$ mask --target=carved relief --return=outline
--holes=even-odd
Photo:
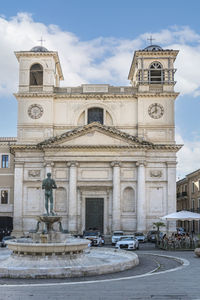
[[[162,171],[160,170],[151,170],[150,173],[150,177],[153,177],[158,178],[162,177]]]
[[[40,177],[40,170],[29,170],[28,172],[28,176],[33,178],[38,177]]]

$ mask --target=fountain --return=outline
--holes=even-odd
[[[73,237],[65,230],[63,230],[61,221],[62,217],[55,214],[53,210],[53,196],[52,189],[57,188],[55,182],[51,177],[51,173],[47,173],[47,178],[43,181],[42,188],[45,189],[45,202],[46,214],[37,217],[37,225],[36,230],[30,230],[31,238],[24,239],[24,238],[12,240],[7,242],[8,247],[12,252],[10,256],[0,263],[0,277],[19,278],[56,278],[77,277],[91,275],[96,275],[121,271],[131,268],[139,263],[138,258],[136,254],[118,250],[108,249],[90,249],[88,240]],[[40,222],[45,229],[40,232],[39,228]],[[59,230],[53,229],[56,222],[59,226]]]

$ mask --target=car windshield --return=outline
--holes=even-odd
[[[143,236],[145,234],[141,233],[135,233],[135,236]]]
[[[123,232],[114,232],[114,234],[112,235],[119,236],[123,235]]]
[[[88,231],[90,232],[85,232],[84,235],[87,236],[94,236],[98,235],[98,232],[96,231]]]
[[[132,237],[126,237],[119,239],[123,241],[126,240],[134,240],[134,238]]]

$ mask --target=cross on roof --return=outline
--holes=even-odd
[[[156,39],[151,38],[153,37],[151,35],[150,38],[146,39],[150,41],[150,45],[152,45],[152,41]]]
[[[37,41],[41,42],[41,46],[43,46],[43,42],[45,42],[45,41],[42,37],[41,35],[41,39]]]

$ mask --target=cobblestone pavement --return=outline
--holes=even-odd
[[[48,280],[28,280],[0,279],[0,300],[5,300],[9,299],[20,300],[35,299],[39,300],[54,299],[115,299],[131,299],[144,300],[149,299],[162,300],[166,299],[175,300],[195,300],[200,299],[200,287],[199,283],[200,275],[200,259],[194,256],[194,252],[190,251],[185,252],[163,251],[157,250],[153,244],[141,245],[140,250],[136,252],[140,260],[140,264],[136,267],[130,270],[113,274],[81,278]],[[165,257],[159,255],[178,257],[187,260],[190,264],[187,266],[181,266],[178,260]],[[7,250],[0,250],[0,258],[6,257]],[[152,274],[148,273],[154,271]],[[143,275],[145,273],[149,274]]]

